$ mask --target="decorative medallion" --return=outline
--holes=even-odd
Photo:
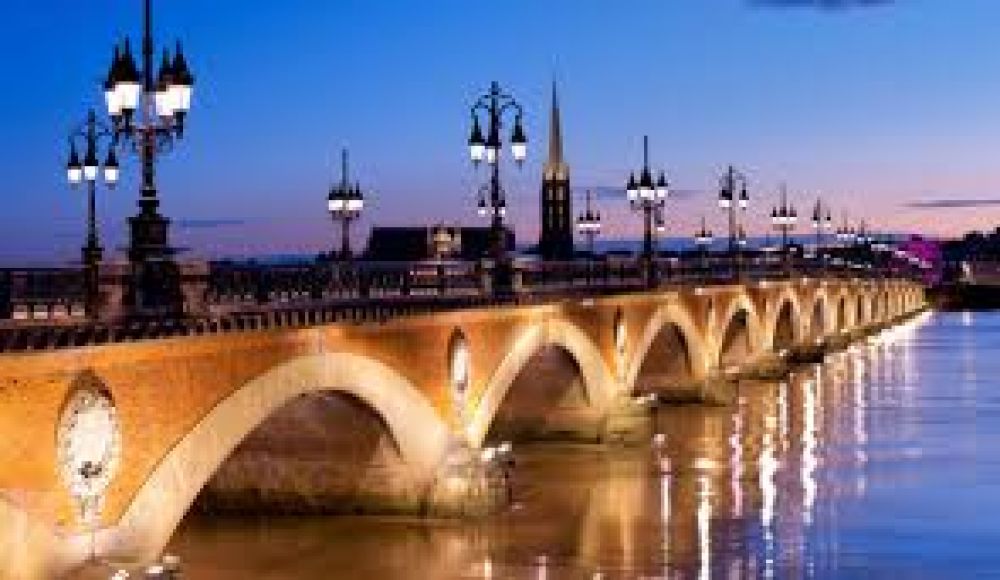
[[[77,502],[83,523],[94,523],[98,518],[104,493],[117,469],[120,456],[121,434],[116,409],[111,394],[92,373],[86,373],[75,382],[65,403],[59,421],[56,443],[59,472],[68,490]]]

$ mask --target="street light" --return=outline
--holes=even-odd
[[[866,246],[871,243],[871,238],[867,229],[867,225],[865,220],[861,220],[856,236],[856,243],[861,246]]]
[[[594,243],[595,239],[601,232],[602,224],[600,212],[592,209],[592,193],[589,189],[586,193],[586,200],[585,209],[579,216],[577,220],[577,229],[584,237],[587,241],[587,282],[589,286],[591,278],[592,265],[595,255]]]
[[[712,232],[707,229],[706,220],[704,216],[701,219],[701,228],[695,233],[694,240],[695,244],[699,251],[701,258],[702,268],[707,271],[708,263],[708,252],[709,248],[714,242],[714,238]]]
[[[846,247],[853,244],[856,239],[856,234],[854,229],[850,227],[846,213],[843,213],[842,224],[836,231],[836,239],[840,242],[842,246]]]
[[[816,241],[816,259],[821,265],[823,261],[823,248],[822,244],[824,232],[828,232],[833,228],[832,217],[832,213],[829,207],[823,203],[822,199],[818,198],[814,207],[811,223],[815,233]]]
[[[626,194],[631,210],[642,212],[644,219],[644,232],[642,258],[645,263],[646,282],[648,286],[656,285],[655,251],[653,239],[655,226],[656,232],[665,232],[665,223],[663,214],[666,199],[669,194],[669,187],[664,172],[660,170],[658,178],[654,181],[649,165],[648,136],[643,137],[643,165],[637,180],[634,172],[630,174],[626,186]]]
[[[503,144],[501,136],[504,115],[510,113],[514,115],[514,125],[509,141],[512,155],[516,163],[521,166],[527,155],[527,141],[523,127],[523,111],[521,105],[510,95],[502,91],[498,83],[493,81],[488,92],[479,97],[471,109],[472,127],[468,143],[470,156],[473,163],[477,167],[485,160],[491,169],[490,181],[479,189],[477,207],[479,216],[491,218],[490,235],[490,254],[499,266],[506,256],[506,238],[504,228],[504,218],[506,214],[505,193],[500,181],[499,166]],[[480,120],[481,115],[486,115],[488,134],[484,137]]]
[[[103,256],[103,250],[99,242],[96,220],[96,185],[100,176],[109,188],[114,188],[118,181],[120,171],[115,151],[116,139],[113,129],[99,122],[93,108],[88,113],[86,121],[69,134],[69,158],[66,169],[68,182],[74,188],[85,181],[87,188],[87,231],[85,244],[82,248],[82,261],[84,265],[85,285],[85,310],[88,317],[95,318],[99,315],[99,266]],[[108,141],[106,158],[102,166],[98,161],[98,153],[99,143],[102,139]],[[78,139],[84,143],[84,160],[80,160],[77,147]]]
[[[857,247],[857,251],[859,262],[866,261],[865,267],[871,269],[873,266],[873,245],[874,239],[872,234],[869,230],[865,220],[861,220],[856,234],[855,243]]]
[[[786,266],[789,261],[789,233],[794,230],[797,223],[797,212],[793,205],[788,202],[786,186],[783,183],[780,189],[781,193],[780,205],[773,207],[771,214],[771,220],[774,228],[782,234],[782,250]]]
[[[333,220],[341,222],[342,240],[339,256],[341,260],[348,261],[352,258],[349,233],[350,223],[359,217],[364,207],[364,195],[357,183],[352,187],[349,182],[348,161],[348,152],[346,148],[342,150],[342,178],[340,184],[331,188],[328,198],[328,209]]]
[[[745,245],[745,233],[741,236],[743,229],[739,217],[739,211],[746,212],[749,206],[748,183],[746,176],[732,166],[729,166],[720,181],[720,186],[718,200],[719,207],[728,214],[728,249],[734,273],[738,273],[741,259],[741,247]],[[739,243],[742,238],[743,244]]]
[[[154,68],[154,44],[152,32],[152,0],[145,0],[143,13],[142,68],[138,68],[129,38],[114,46],[112,60],[102,87],[115,138],[126,147],[137,152],[141,162],[141,188],[138,214],[129,218],[130,238],[128,254],[138,286],[132,294],[136,306],[178,306],[180,291],[175,269],[169,259],[173,252],[168,243],[169,220],[160,214],[155,181],[156,156],[170,150],[183,137],[192,99],[194,80],[179,40],[172,54],[164,48],[162,62],[158,72]],[[173,282],[170,287],[164,286],[169,279]]]
[[[887,234],[882,234],[874,233],[870,236],[871,246],[871,255],[876,267],[884,269],[891,267],[891,258],[893,251],[893,245],[891,235]]]
[[[581,235],[583,235],[587,241],[588,253],[590,257],[594,257],[594,240],[601,233],[602,224],[600,212],[592,209],[592,193],[589,189],[586,193],[585,209],[579,216],[577,220],[577,229]]]

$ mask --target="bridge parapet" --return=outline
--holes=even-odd
[[[83,316],[82,269],[0,271],[0,352],[72,347],[168,336],[251,330],[341,322],[380,322],[392,317],[471,307],[539,303],[577,297],[609,295],[648,290],[641,266],[634,260],[616,259],[585,262],[526,262],[518,265],[516,292],[510,296],[491,294],[488,287],[488,264],[462,262],[408,263],[326,263],[289,265],[215,263],[210,266],[193,264],[183,268],[186,315],[134,318],[110,305],[98,320]],[[735,275],[726,261],[664,259],[657,262],[657,289],[730,284],[737,280],[758,283],[811,276],[832,280],[881,280],[902,278],[905,272],[892,268],[878,270],[843,268],[807,261],[794,263],[753,262]],[[102,271],[103,303],[120,304],[126,287],[127,272],[111,264]]]

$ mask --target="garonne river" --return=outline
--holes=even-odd
[[[188,516],[167,550],[181,559],[185,579],[374,578],[426,579],[471,578],[547,579],[678,578],[980,578],[1000,571],[1000,525],[1000,389],[1000,313],[938,313],[925,315],[827,358],[823,365],[802,366],[781,382],[742,382],[734,406],[670,406],[657,410],[649,443],[630,447],[551,443],[514,446],[511,485],[514,505],[497,516],[469,521],[364,516],[255,518]]]

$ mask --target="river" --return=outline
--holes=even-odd
[[[783,383],[742,383],[737,404],[731,407],[675,407],[658,410],[651,443],[633,449],[562,444],[514,447],[513,508],[485,521],[465,522],[365,517],[235,519],[187,518],[167,550],[180,556],[188,579],[463,578],[561,579],[664,578],[966,578],[1000,575],[1000,525],[1000,420],[1000,313],[930,313],[814,366],[802,367]]]

